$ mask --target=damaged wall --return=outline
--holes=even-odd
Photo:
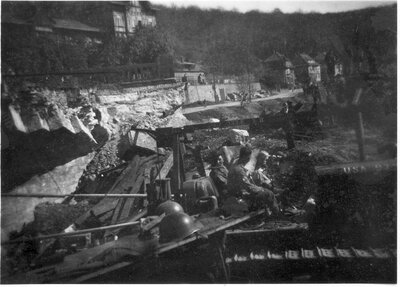
[[[8,141],[8,146],[2,146],[2,192],[8,191],[25,182],[35,175],[43,174],[57,166],[63,165],[70,161],[82,156],[86,155],[91,152],[98,146],[98,143],[92,135],[90,131],[75,114],[68,117],[55,105],[49,105],[28,109],[27,106],[19,105],[10,105],[6,111],[7,107],[2,108],[3,113],[8,113],[10,120],[8,126],[3,129]]]
[[[216,84],[216,91],[217,95],[215,96],[211,85],[200,85],[188,86],[188,96],[187,103],[192,103],[205,100],[211,102],[219,102],[224,101],[229,93],[238,93],[239,90],[236,84]],[[256,91],[262,90],[261,89],[260,83],[252,83],[252,89]]]
[[[89,154],[75,159],[62,166],[58,166],[49,172],[42,175],[33,176],[30,180],[12,190],[11,193],[20,193],[27,194],[34,193],[69,194],[74,192],[80,178],[88,163],[92,160],[94,153]],[[37,205],[43,202],[53,202],[61,199],[58,198],[27,198],[3,197],[1,201],[1,212],[2,236],[14,230],[20,231],[24,224],[34,220],[34,210]]]
[[[75,191],[81,177],[95,158],[99,157],[95,163],[96,171],[115,166],[113,160],[119,156],[118,152],[121,136],[132,126],[151,129],[172,124],[184,124],[188,122],[181,112],[174,113],[175,109],[184,102],[184,94],[182,86],[177,84],[136,88],[106,88],[80,91],[74,93],[70,91],[34,91],[36,94],[23,94],[19,100],[2,106],[2,120],[8,124],[2,126],[2,142],[8,145],[2,145],[2,192],[23,193],[58,193],[69,194]],[[22,228],[24,224],[33,221],[33,212],[37,204],[44,202],[54,202],[54,199],[44,198],[5,198],[2,202],[2,227],[5,233]],[[102,160],[105,156],[111,160]]]

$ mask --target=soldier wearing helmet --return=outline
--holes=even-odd
[[[248,175],[248,170],[244,167],[249,160],[252,152],[251,147],[245,146],[241,148],[239,158],[236,165],[231,168],[228,175],[228,191],[229,195],[244,199],[250,202],[254,206],[259,206],[260,204],[269,208],[274,215],[279,215],[279,207],[277,201],[273,192],[267,189],[258,186],[252,183]]]

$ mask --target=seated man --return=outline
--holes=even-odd
[[[252,205],[261,206],[259,205],[266,206],[271,210],[272,214],[277,215],[279,214],[279,207],[275,196],[272,191],[263,188],[256,185],[251,182],[248,176],[248,172],[245,166],[250,159],[252,151],[249,147],[246,146],[241,148],[239,158],[236,164],[230,169],[227,182],[228,192],[229,195],[247,200]]]
[[[280,188],[276,186],[275,186],[271,179],[267,176],[266,172],[267,166],[267,160],[269,159],[270,155],[268,152],[264,151],[260,151],[257,157],[257,161],[256,163],[254,172],[250,175],[251,182],[258,186],[260,186],[268,189],[274,192],[275,195],[281,194],[284,190]]]
[[[251,179],[254,184],[268,189],[273,191],[273,187],[271,179],[266,176],[265,172],[267,165],[267,161],[270,156],[267,152],[261,150],[257,157],[257,160],[254,172],[251,175]]]
[[[209,176],[211,177],[214,183],[217,188],[219,195],[223,198],[225,198],[227,194],[227,186],[228,170],[224,165],[224,161],[222,156],[219,152],[215,151],[213,151],[210,155],[211,171]]]

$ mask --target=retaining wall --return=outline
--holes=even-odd
[[[215,96],[211,85],[188,85],[188,92],[186,98],[186,103],[193,103],[199,101],[204,101],[204,100],[212,102],[222,102],[226,100],[227,94],[231,93],[235,93],[239,92],[238,88],[236,84],[217,84],[216,89],[217,95]],[[252,89],[257,91],[261,89],[260,83],[252,83]]]

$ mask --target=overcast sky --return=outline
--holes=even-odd
[[[277,8],[279,8],[282,12],[287,13],[297,12],[298,11],[309,12],[313,11],[322,13],[333,12],[338,12],[350,10],[361,9],[367,7],[374,7],[384,5],[390,5],[396,2],[394,1],[316,1],[274,1],[260,0],[256,1],[250,0],[217,0],[213,1],[207,0],[152,0],[151,2],[155,4],[162,4],[168,6],[174,4],[179,7],[183,6],[185,7],[193,5],[203,9],[212,8],[221,8],[225,10],[232,10],[234,9],[240,12],[245,12],[253,10],[258,10],[262,12],[270,12]]]

